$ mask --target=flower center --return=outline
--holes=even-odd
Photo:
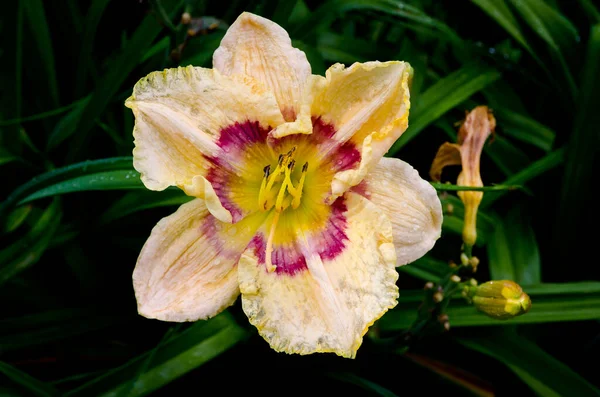
[[[294,154],[297,148],[294,146],[285,154],[280,154],[278,160],[275,170],[271,173],[271,165],[264,166],[264,176],[262,180],[258,198],[258,202],[259,208],[263,211],[268,211],[275,207],[275,212],[272,220],[268,238],[267,240],[265,256],[267,269],[270,273],[277,268],[271,261],[271,257],[273,249],[273,240],[281,212],[291,206],[294,210],[299,207],[304,185],[306,175],[308,167],[308,162],[304,163],[300,176],[295,185],[292,181],[292,177],[295,167]]]
[[[258,201],[259,208],[263,211],[268,211],[274,207],[276,212],[280,213],[290,206],[294,209],[299,207],[308,166],[307,162],[303,165],[300,177],[295,186],[291,179],[295,168],[294,154],[297,148],[294,146],[285,154],[280,154],[278,160],[275,170],[271,173],[271,165],[264,166],[264,175],[259,192]]]

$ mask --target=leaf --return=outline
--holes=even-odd
[[[465,66],[440,80],[414,100],[414,105],[411,109],[411,117],[409,126],[406,132],[393,144],[388,153],[389,157],[394,155],[425,128],[444,114],[493,82],[500,78],[501,74],[496,70],[487,67],[472,64]]]
[[[506,224],[502,220],[498,218],[492,235],[488,242],[487,247],[490,275],[491,279],[498,280],[515,280],[516,276],[515,271],[510,252],[511,249],[508,231],[506,229]]]
[[[532,163],[528,166],[505,180],[502,184],[505,185],[525,185],[530,180],[559,165],[564,161],[565,152],[564,147],[551,152],[542,158]],[[506,194],[506,190],[493,195],[485,195],[481,204],[481,208],[487,208],[494,202]]]
[[[59,93],[55,68],[54,52],[53,51],[51,37],[44,9],[44,3],[40,0],[24,0],[22,2],[26,16],[41,58],[41,67],[45,74],[44,80],[47,82],[51,103],[56,107],[59,103]]]
[[[580,39],[577,30],[568,19],[541,0],[510,0],[512,4],[535,33],[546,42],[557,59],[561,70],[564,74],[568,91],[572,99],[575,99],[577,95],[577,88],[573,77],[566,62],[564,53],[572,50]]]
[[[9,233],[17,229],[25,220],[32,210],[32,206],[23,206],[17,208],[10,213],[7,217],[6,221],[3,225],[3,233]]]
[[[510,209],[507,215],[496,219],[494,232],[487,245],[491,278],[497,280],[510,279],[523,286],[541,283],[541,263],[539,250],[530,219],[527,215],[528,211],[524,210],[523,205],[518,205]]]
[[[89,73],[93,70],[95,66],[92,61],[91,56],[94,45],[94,41],[98,25],[106,7],[110,0],[94,0],[89,6],[83,25],[84,29],[81,42],[79,55],[77,61],[77,70],[75,78],[75,92],[80,93],[84,91],[86,79]]]
[[[104,172],[113,171],[131,171],[133,159],[130,157],[116,157],[112,158],[85,161],[50,171],[35,177],[28,182],[16,189],[0,206],[0,219],[14,206],[26,197],[36,193],[36,192],[53,185],[64,181],[82,176]]]
[[[19,157],[12,154],[7,150],[3,148],[0,147],[0,165],[6,164],[11,162],[20,160],[20,158]]]
[[[600,396],[600,391],[578,374],[566,365],[547,353],[535,344],[524,338],[511,335],[497,336],[460,338],[459,342],[468,347],[494,358],[503,363],[526,383],[540,396]]]
[[[6,363],[0,361],[0,372],[10,379],[14,382],[22,386],[24,390],[36,396],[48,397],[60,395],[59,391],[55,389],[50,385],[45,383]]]
[[[70,149],[71,157],[80,152],[89,136],[88,132],[94,124],[96,119],[104,110],[114,95],[119,89],[130,73],[143,57],[147,49],[162,30],[163,26],[158,22],[155,15],[148,15],[144,19],[121,52],[111,64],[107,72],[99,82],[88,103],[83,108],[79,117],[73,117],[69,123],[64,125],[62,129],[53,131],[48,142],[48,149],[51,150],[77,131],[77,137],[71,144]],[[178,10],[183,2],[174,0],[165,1],[163,5],[173,14]]]
[[[385,397],[397,397],[397,395],[385,388],[373,382],[368,380],[349,372],[331,372],[326,374],[330,378],[338,380],[342,382],[349,383],[357,386],[364,390],[364,391],[369,392],[374,395]]]
[[[232,347],[247,337],[246,331],[237,325],[229,313],[225,312],[208,321],[198,321],[180,334],[172,338],[152,352],[148,352],[113,370],[75,389],[64,394],[65,397],[88,396],[92,395],[107,397],[125,395],[133,397],[146,395],[178,378],[188,372],[204,364]],[[145,362],[150,354],[154,354],[149,362]],[[143,371],[139,369],[147,366]]]
[[[166,190],[161,192],[149,191],[135,191],[128,193],[118,200],[101,215],[99,219],[99,224],[105,224],[133,213],[147,209],[164,206],[177,206],[185,203],[193,199],[193,197],[187,196],[182,191],[178,190]]]
[[[117,325],[127,325],[127,318],[120,315],[100,313],[96,310],[91,310],[87,308],[69,308],[46,311],[14,318],[0,319],[0,349],[5,352],[45,345]]]
[[[456,32],[449,27],[442,21],[433,18],[424,13],[423,11],[407,2],[395,0],[329,0],[311,13],[307,14],[307,17],[291,27],[290,35],[301,40],[318,31],[324,30],[344,13],[349,11],[362,10],[375,11],[401,19],[396,22],[408,25],[413,24],[420,27],[424,27],[434,32],[437,32],[439,36],[447,40],[453,40],[460,43],[460,39]]]
[[[55,199],[51,205],[46,209],[36,223],[26,235],[9,246],[0,251],[0,285],[38,261],[50,242],[60,223],[61,213],[59,200]]]
[[[48,111],[29,116],[19,118],[15,119],[5,120],[0,120],[0,127],[4,126],[20,124],[31,121],[39,120],[60,114],[65,112],[81,104],[81,102],[85,100],[84,98],[65,106]]]
[[[594,5],[591,0],[579,0],[580,5],[585,11],[587,15],[592,21],[592,23],[596,24],[600,23],[600,11]]]
[[[531,118],[522,114],[512,111],[499,108],[494,108],[494,114],[497,120],[497,124],[500,131],[507,135],[526,143],[533,145],[547,152],[551,150],[553,145],[554,141],[556,135],[554,131]]]
[[[509,320],[499,320],[489,317],[478,311],[458,296],[452,299],[445,312],[449,316],[451,327],[488,326],[497,326],[575,321],[596,320],[600,317],[600,282],[586,282],[584,283],[544,284],[523,287],[532,299],[532,306],[529,312]],[[423,292],[414,290],[402,291],[397,307],[389,311],[377,323],[380,330],[386,332],[393,332],[409,328],[417,317],[417,309],[423,297]]]
[[[21,205],[37,199],[65,194],[69,193],[85,191],[104,190],[141,189],[145,189],[138,172],[134,170],[117,170],[90,174],[65,180],[44,188],[22,199],[17,205]]]
[[[501,26],[534,57],[537,57],[523,35],[516,19],[504,0],[474,0],[472,1],[492,18]]]
[[[423,280],[437,282],[444,276],[445,276],[449,269],[449,265],[442,261],[430,257],[427,255],[405,266],[397,267],[397,270]]]
[[[565,244],[565,250],[580,244],[594,243],[595,239],[591,238],[582,242],[575,230],[584,230],[588,227],[594,227],[596,223],[595,218],[589,214],[594,203],[595,190],[593,181],[596,175],[597,156],[600,145],[598,130],[600,123],[600,78],[597,73],[600,68],[600,23],[591,29],[585,61],[582,76],[581,88],[575,119],[566,151],[566,159],[564,172],[561,183],[560,208],[558,216],[556,239],[561,245]]]
[[[378,57],[378,53],[381,55],[386,49],[378,48],[377,44],[369,41],[358,38],[349,38],[344,35],[340,35],[330,32],[324,32],[318,35],[317,49],[324,59],[334,62],[339,62],[349,64],[356,62],[365,62]],[[348,46],[348,39],[352,40],[352,46]]]
[[[516,190],[521,187],[515,185],[511,186],[503,185],[497,185],[477,187],[478,186],[465,186],[453,185],[448,183],[430,182],[431,185],[438,191],[475,191],[490,192],[510,190]]]

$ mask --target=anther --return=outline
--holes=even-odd
[[[307,162],[303,165],[302,170],[302,172],[306,172],[308,168],[308,162]]]
[[[270,174],[270,170],[271,166],[269,165],[268,165],[263,168],[264,173],[264,177],[267,178],[268,178]]]

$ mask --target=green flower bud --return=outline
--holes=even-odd
[[[509,319],[528,312],[531,307],[531,299],[522,289],[517,283],[509,280],[499,280],[497,281],[490,281],[482,284],[476,287],[471,287],[469,294],[476,308],[480,311],[493,318],[503,320]]]

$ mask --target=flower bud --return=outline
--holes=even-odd
[[[472,300],[476,308],[480,311],[493,318],[502,320],[509,319],[528,312],[531,307],[531,299],[522,289],[517,283],[509,280],[500,280],[496,281],[490,281],[482,284],[476,287],[471,287],[470,294]]]

